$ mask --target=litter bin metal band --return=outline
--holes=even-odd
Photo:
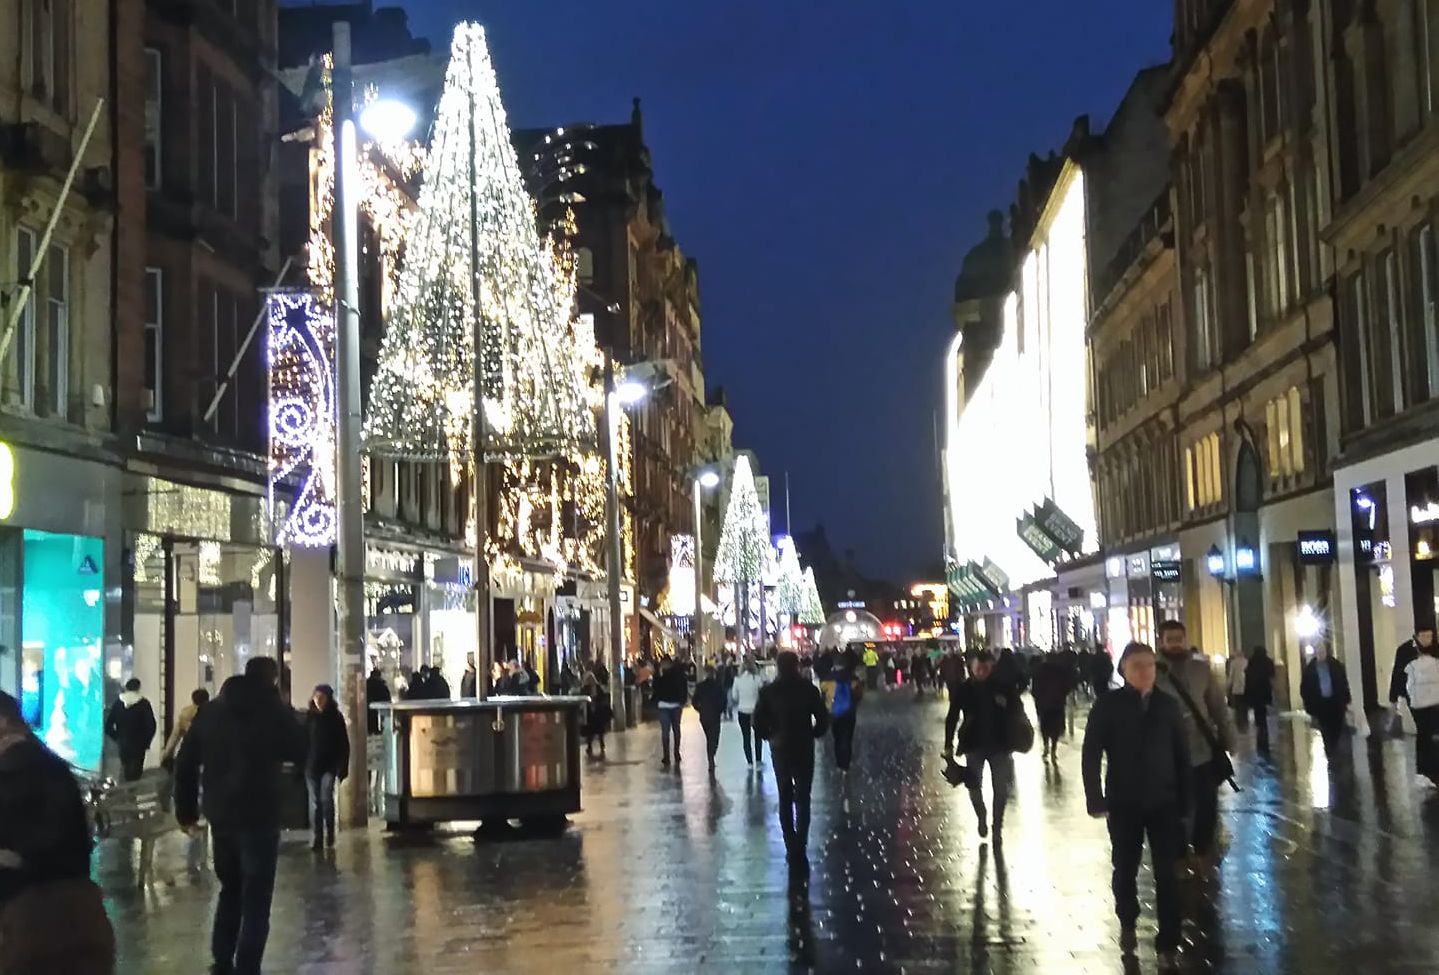
[[[380,714],[384,752],[382,787],[386,820],[397,825],[488,818],[523,818],[560,816],[580,810],[579,730],[581,713],[587,701],[581,697],[528,697],[454,701],[417,701],[373,705]]]

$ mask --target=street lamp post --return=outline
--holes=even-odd
[[[718,485],[720,478],[714,470],[703,470],[694,478],[693,485],[694,515],[694,597],[693,626],[695,650],[698,660],[703,662],[704,656],[702,563],[703,559],[701,494],[703,489],[710,489]]]
[[[366,701],[364,665],[365,661],[364,546],[360,450],[361,431],[359,330],[357,156],[351,61],[350,24],[337,20],[333,25],[332,93],[335,147],[335,198],[332,227],[336,264],[335,296],[337,317],[336,380],[338,398],[336,476],[336,566],[338,578],[339,670],[342,698],[350,714],[352,730],[365,728]],[[344,784],[348,826],[364,827],[368,813],[368,781],[366,748],[351,747],[349,773]]]

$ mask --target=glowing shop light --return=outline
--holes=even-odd
[[[372,102],[363,109],[360,115],[360,125],[369,135],[384,142],[396,142],[407,138],[414,129],[417,122],[417,114],[411,106],[395,99],[379,99]]]
[[[1294,626],[1296,635],[1303,641],[1310,641],[1319,637],[1324,631],[1323,621],[1310,605],[1302,605],[1296,613]]]
[[[1207,570],[1212,576],[1219,577],[1223,575],[1226,567],[1224,553],[1216,546],[1212,546],[1206,555],[1206,566]]]
[[[1248,573],[1255,571],[1257,564],[1257,555],[1254,548],[1246,540],[1241,540],[1235,551],[1235,564],[1236,572]]]
[[[621,383],[616,387],[615,394],[618,402],[622,405],[633,405],[643,400],[648,394],[648,388],[642,383],[635,381],[626,381]]]
[[[701,487],[707,489],[712,489],[719,485],[720,481],[720,476],[715,470],[705,470],[700,473],[697,480]]]

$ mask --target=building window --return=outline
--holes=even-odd
[[[216,78],[212,70],[202,64],[198,69],[199,81],[200,132],[199,195],[202,202],[221,215],[236,219],[239,138],[237,134],[237,105],[234,93],[226,84]]]
[[[52,243],[39,267],[16,329],[5,370],[5,402],[43,416],[67,417],[68,409],[70,280],[67,248]],[[21,226],[16,232],[15,263],[15,280],[22,280],[29,271],[39,246],[39,234]]]
[[[147,81],[144,121],[144,152],[145,180],[147,188],[153,189],[161,186],[162,128],[162,56],[159,50],[151,48],[145,50],[147,70]]]
[[[29,47],[29,78],[31,95],[58,114],[66,115],[70,107],[70,83],[72,31],[71,0],[30,0]]]
[[[1252,342],[1257,336],[1259,327],[1258,316],[1256,270],[1254,254],[1252,248],[1246,248],[1245,259],[1246,288],[1248,335]]]
[[[1435,237],[1432,225],[1426,225],[1410,240],[1414,241],[1419,313],[1416,317],[1421,333],[1417,351],[1425,365],[1424,374],[1426,385],[1425,394],[1430,397],[1439,395],[1439,304],[1439,278],[1436,273]]]
[[[1402,332],[1399,320],[1400,308],[1398,296],[1397,261],[1393,250],[1383,252],[1378,259],[1380,272],[1375,283],[1375,314],[1371,322],[1370,337],[1371,356],[1370,361],[1371,375],[1370,386],[1374,399],[1375,414],[1379,417],[1386,417],[1402,410],[1404,405],[1402,363]]]
[[[1302,401],[1297,387],[1291,387],[1285,394],[1266,403],[1266,415],[1269,477],[1275,480],[1286,478],[1302,473],[1305,469]]]
[[[593,251],[587,247],[579,247],[576,252],[576,262],[577,276],[580,282],[587,285],[592,284],[594,279],[594,258]]]
[[[1193,289],[1193,303],[1195,311],[1195,325],[1196,337],[1194,362],[1197,370],[1202,371],[1210,368],[1216,363],[1218,349],[1215,332],[1214,311],[1212,304],[1212,290],[1208,268],[1201,267],[1195,270]]]
[[[146,314],[144,327],[146,412],[147,419],[151,422],[158,422],[163,417],[163,388],[163,270],[155,267],[147,267],[145,302]]]
[[[1269,284],[1270,312],[1276,319],[1288,308],[1290,296],[1289,237],[1285,202],[1282,194],[1270,197],[1266,211],[1266,237],[1269,248],[1268,263],[1270,267]]]
[[[1347,325],[1344,338],[1352,354],[1344,356],[1347,392],[1347,411],[1350,429],[1361,429],[1372,423],[1371,377],[1370,362],[1372,355],[1369,339],[1368,309],[1363,274],[1357,272],[1344,283],[1344,318]]]

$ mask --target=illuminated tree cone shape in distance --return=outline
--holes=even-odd
[[[776,614],[788,617],[792,621],[797,620],[803,607],[804,593],[804,577],[793,540],[788,535],[780,538],[778,546],[779,554],[775,587]]]
[[[799,622],[808,626],[816,626],[823,625],[825,621],[825,615],[818,591],[812,567],[806,567],[803,574],[803,586],[804,592],[801,609],[799,615]]]
[[[741,454],[736,460],[729,498],[716,555],[714,574],[717,579],[741,584],[759,581],[770,551],[768,520],[760,503],[748,458]]]
[[[382,456],[421,460],[449,459],[454,469],[472,453],[476,340],[478,331],[479,381],[484,403],[486,459],[550,456],[595,440],[594,418],[586,403],[584,356],[573,356],[575,292],[573,261],[538,233],[533,202],[524,189],[483,27],[463,22],[455,30],[446,80],[423,173],[418,215],[406,252],[373,383],[365,429],[366,447]],[[478,271],[478,290],[472,282],[472,248]],[[471,226],[471,201],[476,208],[476,227]]]

